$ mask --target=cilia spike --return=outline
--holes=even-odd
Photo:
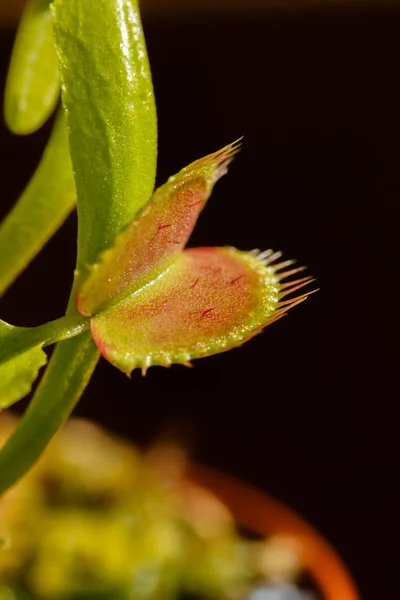
[[[233,248],[208,248],[184,249],[196,221],[210,194],[214,184],[226,171],[227,166],[239,149],[239,143],[235,142],[219,151],[196,161],[169,179],[167,183],[156,191],[147,205],[117,238],[114,247],[104,252],[91,270],[78,274],[76,300],[77,308],[82,314],[91,316],[91,328],[94,340],[105,358],[129,375],[137,367],[145,374],[150,366],[158,365],[167,367],[176,363],[189,366],[194,359],[224,351],[240,345],[260,332],[264,327],[281,318],[294,306],[304,301],[309,294],[305,293],[287,300],[281,299],[312,283],[312,276],[280,283],[305,268],[301,267],[287,270],[295,261],[276,262],[283,254],[272,250],[241,252]]]

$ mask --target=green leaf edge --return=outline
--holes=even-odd
[[[76,196],[72,167],[69,155],[68,140],[64,117],[61,112],[54,125],[52,133],[36,171],[17,202],[0,225],[0,256],[7,256],[7,260],[0,261],[0,298],[8,288],[23,271],[64,222],[75,206]]]
[[[24,397],[31,391],[33,383],[37,379],[40,368],[44,366],[47,362],[47,355],[43,350],[41,345],[33,348],[13,359],[0,365],[0,411],[9,407]],[[6,380],[8,370],[15,370],[10,380]],[[4,385],[9,386],[4,390]]]

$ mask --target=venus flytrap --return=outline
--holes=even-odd
[[[0,410],[26,394],[45,361],[43,346],[60,342],[19,426],[0,453],[0,491],[4,491],[26,472],[73,409],[90,378],[101,354],[128,375],[137,367],[144,373],[152,365],[190,364],[190,360],[234,348],[249,339],[307,297],[307,293],[287,300],[283,298],[313,281],[309,276],[282,283],[303,268],[289,268],[293,261],[277,262],[281,254],[268,251],[241,252],[232,248],[200,248],[185,250],[190,234],[215,185],[240,147],[237,142],[190,164],[153,193],[156,166],[157,138],[155,102],[137,0],[99,0],[94,11],[92,0],[55,0],[51,5],[53,29],[48,29],[49,4],[42,0],[32,0],[17,42],[16,57],[11,68],[6,111],[13,130],[25,133],[41,125],[53,104],[57,77],[61,76],[63,111],[67,121],[68,141],[61,116],[37,174],[40,185],[31,184],[21,201],[24,211],[17,206],[0,229],[0,249],[9,243],[14,252],[16,266],[3,276],[3,291],[61,223],[74,203],[76,187],[78,218],[78,249],[75,279],[66,316],[36,328],[18,328],[0,321]],[[47,101],[37,102],[30,83],[38,78],[43,54],[37,52],[38,62],[20,81],[13,74],[23,72],[24,36],[29,32],[44,31],[47,42],[53,38],[59,61],[43,69],[49,95]],[[38,246],[25,251],[24,244],[12,242],[25,227],[31,239],[38,238]],[[40,194],[41,219],[23,220],[23,214],[37,215]],[[32,18],[42,18],[42,30]],[[18,94],[26,100],[18,103]]]
[[[202,248],[183,250],[216,181],[225,173],[228,165],[238,150],[238,144],[233,144],[188,166],[157,190],[144,209],[117,238],[114,247],[103,252],[98,263],[93,266],[86,278],[79,273],[75,301],[80,314],[91,317],[91,330],[97,345],[104,357],[129,375],[135,367],[141,368],[144,374],[150,365],[169,366],[174,363],[187,364],[193,359],[217,353],[239,345],[262,330],[267,325],[285,314],[288,309],[307,297],[304,295],[284,302],[282,298],[310,282],[310,276],[285,286],[280,283],[287,273],[283,270],[294,262],[288,261],[274,264],[281,254],[272,251],[247,253],[230,248]]]

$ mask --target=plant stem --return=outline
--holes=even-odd
[[[68,315],[40,326],[32,328],[13,327],[11,326],[0,333],[0,364],[4,363],[34,347],[40,345],[45,346],[53,344],[59,341],[63,341],[87,331],[90,325],[90,320],[77,314],[68,314]]]
[[[41,382],[31,402],[17,428],[0,452],[0,494],[4,493],[7,489],[13,485],[31,468],[53,436],[66,420],[72,411],[88,383],[98,361],[99,353],[92,339],[90,332],[86,332],[77,337],[60,343],[57,347]]]

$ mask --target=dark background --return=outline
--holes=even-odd
[[[196,362],[196,368],[151,369],[145,380],[136,372],[131,381],[102,360],[75,414],[93,418],[140,443],[148,443],[167,427],[188,431],[193,456],[271,492],[303,514],[333,543],[350,567],[366,600],[390,600],[398,597],[399,494],[396,490],[399,469],[398,412],[394,383],[397,342],[394,331],[397,267],[394,262],[398,236],[400,105],[399,74],[400,52],[400,9],[362,9],[320,13],[197,17],[170,20],[144,19],[157,98],[160,130],[159,183],[188,163],[244,135],[244,149],[217,187],[193,234],[191,245],[234,245],[241,249],[273,247],[309,266],[322,291],[241,349]],[[70,287],[75,253],[76,223],[74,215],[0,302],[1,318],[20,325],[35,325],[62,315]],[[22,140],[12,136],[1,126],[2,194],[0,212],[5,213],[24,186],[43,149],[50,128]],[[14,32],[5,30],[1,34],[1,79],[3,85]]]

